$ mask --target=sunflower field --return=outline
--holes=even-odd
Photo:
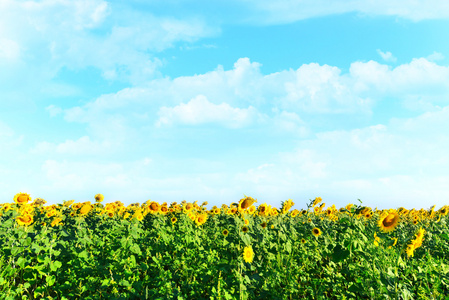
[[[449,235],[448,218],[449,206],[425,209],[379,209],[350,204],[344,207],[326,206],[319,197],[309,201],[305,209],[293,209],[294,203],[289,199],[278,208],[265,204],[256,205],[257,200],[246,196],[238,202],[207,208],[208,203],[160,203],[149,200],[142,204],[137,203],[126,206],[120,201],[105,203],[102,194],[95,195],[93,203],[65,201],[61,204],[48,205],[43,198],[32,199],[27,193],[18,193],[10,203],[0,204],[0,299],[7,299],[445,299],[449,298]]]

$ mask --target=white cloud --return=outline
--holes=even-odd
[[[259,114],[255,108],[251,106],[244,109],[231,107],[228,103],[222,103],[217,105],[210,102],[208,100],[205,96],[200,95],[190,100],[187,104],[182,103],[179,105],[172,108],[166,107],[161,107],[158,113],[160,117],[156,123],[157,126],[169,125],[175,123],[191,125],[196,125],[208,123],[217,123],[229,128],[239,128],[247,126],[256,121],[263,119],[263,116]]]
[[[126,81],[136,84],[141,83],[148,79],[159,76],[158,69],[163,62],[154,55],[163,50],[172,47],[179,42],[194,42],[200,38],[217,34],[218,29],[212,28],[199,19],[186,18],[178,19],[171,17],[157,17],[146,11],[136,10],[129,6],[97,0],[54,1],[50,0],[25,2],[5,0],[0,7],[0,65],[9,66],[5,71],[14,78],[21,78],[22,85],[28,78],[30,82],[38,80],[42,83],[56,76],[61,69],[78,70],[90,67],[100,69],[106,79]]]
[[[430,55],[425,58],[430,61],[434,61],[443,60],[445,57],[442,53],[436,52],[435,51]]]
[[[284,0],[279,1],[261,0],[252,0],[246,2],[251,11],[247,19],[250,22],[269,24],[289,23],[305,19],[322,16],[347,13],[358,13],[362,15],[376,16],[379,15],[398,17],[414,21],[418,21],[430,19],[443,19],[449,17],[449,6],[447,2],[443,0],[434,0],[428,1],[424,0],[410,1],[406,0],[392,1],[383,0],[379,1],[357,1],[335,0],[298,0],[294,1]]]
[[[381,56],[384,61],[389,62],[396,62],[397,58],[393,56],[391,52],[387,51],[388,52],[383,52],[379,49],[377,49],[378,54]]]

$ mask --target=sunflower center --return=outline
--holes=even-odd
[[[22,195],[18,197],[18,202],[20,203],[27,202],[28,200],[28,196],[24,195]]]
[[[241,205],[242,209],[245,209],[249,207],[252,203],[250,200],[247,199],[243,201]]]

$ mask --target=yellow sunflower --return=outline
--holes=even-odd
[[[316,206],[318,204],[322,201],[322,198],[320,197],[316,197],[313,202],[312,205],[312,206]]]
[[[245,262],[250,263],[253,261],[254,254],[253,250],[251,246],[247,246],[244,248],[243,257]]]
[[[96,202],[99,203],[103,201],[104,200],[104,196],[101,194],[96,194],[95,197],[94,196]]]
[[[34,220],[33,221],[33,216],[29,214],[23,214],[25,215],[20,215],[20,216],[16,218],[17,223],[22,226],[28,226],[32,224]]]
[[[312,234],[316,237],[320,236],[322,232],[321,231],[320,229],[315,227],[315,228],[312,229]]]
[[[177,218],[176,217],[172,217],[171,220],[172,224],[175,224],[177,222]]]
[[[152,201],[149,205],[148,207],[150,212],[152,213],[156,213],[159,212],[160,208],[160,206],[158,202]]]
[[[199,226],[203,225],[206,221],[208,217],[208,215],[204,213],[200,214],[198,214],[195,221],[198,226]]]
[[[390,210],[383,212],[380,217],[378,223],[378,227],[384,232],[390,232],[394,230],[399,223],[400,218],[398,214],[395,209],[390,209]]]
[[[50,225],[51,225],[51,227],[57,226],[58,225],[62,225],[61,220],[62,222],[62,218],[56,217],[57,218],[53,219]]]
[[[247,226],[243,226],[242,228],[242,232],[245,233],[246,233],[250,230],[249,229]]]
[[[239,211],[242,210],[249,208],[253,203],[257,202],[257,200],[256,200],[251,197],[246,196],[245,198],[240,199],[238,206]]]
[[[90,203],[84,203],[81,208],[79,212],[82,215],[87,215],[92,209],[92,207]]]
[[[27,203],[32,200],[31,199],[30,195],[26,193],[19,193],[14,196],[14,202],[18,204],[23,204]]]
[[[229,230],[225,229],[222,231],[222,233],[226,238],[228,236],[229,232]]]
[[[262,203],[264,204],[259,205],[258,210],[258,214],[261,216],[267,215],[268,211],[269,213],[268,206],[266,203]]]

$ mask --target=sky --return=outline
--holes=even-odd
[[[381,208],[428,208],[433,205],[440,207],[449,203],[449,3],[445,0],[352,1],[342,0],[232,0],[222,1],[140,0],[118,1],[86,0],[55,0],[23,1],[1,0],[0,5],[0,202],[11,202],[15,194],[24,192],[53,204],[64,200],[93,201],[96,193],[104,194],[106,203],[119,200],[126,204],[151,200],[161,202],[206,201],[211,205],[229,204],[247,196],[278,207],[287,199],[292,199],[296,208],[305,208],[311,199],[321,196],[326,204],[341,207],[349,203]]]

